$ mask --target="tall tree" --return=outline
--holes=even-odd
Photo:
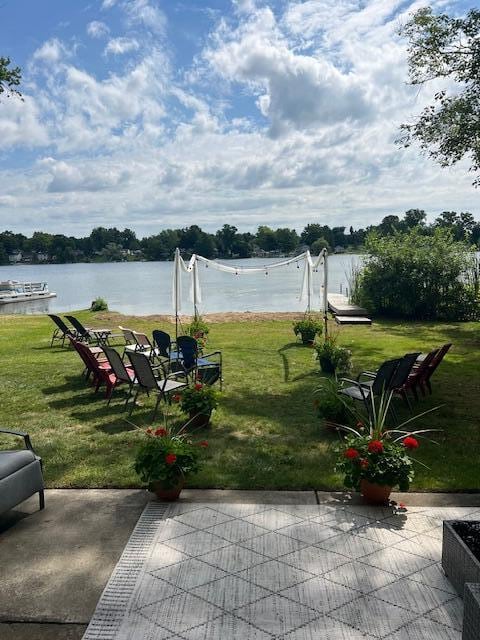
[[[480,170],[480,11],[473,9],[463,18],[449,16],[445,14],[434,15],[430,6],[418,10],[400,31],[408,40],[409,82],[413,85],[423,85],[435,80],[443,79],[448,87],[436,93],[433,102],[423,110],[414,122],[401,125],[401,133],[398,142],[407,147],[414,142],[419,143],[421,149],[443,166],[451,166],[463,158],[469,158],[471,171],[476,172]],[[480,185],[480,175],[474,179],[474,186]]]
[[[4,92],[7,97],[15,95],[21,97],[21,93],[15,88],[20,85],[21,77],[21,69],[18,67],[10,67],[12,61],[7,57],[0,57],[0,97]]]

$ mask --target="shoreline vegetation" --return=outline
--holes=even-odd
[[[314,403],[323,378],[313,348],[301,345],[294,335],[291,322],[303,314],[286,312],[280,313],[211,314],[208,349],[223,351],[225,385],[210,428],[194,434],[209,441],[204,467],[190,479],[189,486],[199,488],[342,490],[342,477],[333,471],[338,434],[327,430]],[[102,392],[96,394],[81,376],[82,366],[77,354],[67,347],[49,346],[53,325],[46,316],[0,316],[0,351],[4,374],[0,382],[1,392],[8,402],[1,405],[2,425],[29,432],[35,447],[44,460],[47,487],[140,487],[133,465],[135,452],[151,416],[154,400],[146,397],[129,419],[122,409],[126,393],[120,386],[108,407]],[[441,408],[423,419],[420,428],[440,428],[436,443],[424,442],[415,457],[426,466],[417,465],[412,491],[469,491],[480,487],[478,415],[480,411],[478,388],[478,323],[418,322],[379,320],[370,327],[340,327],[337,342],[353,352],[353,377],[361,370],[376,368],[383,360],[417,350],[425,352],[449,341],[454,345],[432,380],[434,392],[414,406],[417,413],[442,404]],[[112,311],[93,313],[84,310],[74,314],[87,326],[126,326],[150,334],[155,327],[174,334],[174,326],[167,316],[130,317]],[[171,424],[182,424],[182,416],[177,404],[168,408]],[[410,415],[400,401],[395,401],[400,420]],[[184,328],[189,318],[181,317]],[[161,416],[153,426],[161,425]]]
[[[427,215],[424,210],[410,209],[403,216],[391,215],[385,216],[378,225],[355,229],[351,226],[331,226],[314,223],[307,224],[299,234],[296,229],[259,226],[255,233],[241,232],[234,226],[226,224],[214,233],[207,233],[196,224],[180,229],[165,229],[156,234],[139,239],[131,229],[123,229],[98,227],[93,229],[89,236],[80,238],[37,231],[30,237],[9,231],[0,232],[0,265],[11,264],[47,264],[97,262],[147,261],[167,261],[173,259],[174,251],[178,246],[184,258],[196,253],[210,259],[277,258],[294,255],[308,249],[316,256],[325,248],[331,253],[365,253],[370,235],[375,234],[381,237],[387,237],[417,229],[425,236],[433,236],[435,230],[441,228],[449,231],[454,240],[464,242],[474,250],[480,248],[480,224],[470,212],[443,211],[431,224],[426,223]]]

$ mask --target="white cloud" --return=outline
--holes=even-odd
[[[63,161],[56,161],[51,158],[45,158],[39,164],[47,167],[51,174],[52,178],[47,187],[47,191],[51,193],[57,193],[81,191],[86,191],[95,192],[121,186],[127,183],[130,178],[129,172],[123,169],[119,171],[110,167],[103,167],[103,171],[98,171],[98,166],[95,170],[88,167],[81,167],[70,164]]]
[[[57,38],[53,38],[48,40],[32,54],[32,61],[38,63],[46,63],[48,64],[57,63],[63,60],[68,54],[66,47]]]
[[[155,2],[149,2],[149,0],[129,0],[123,3],[124,8],[132,25],[142,25],[158,35],[164,35],[167,21],[165,15],[158,7]]]
[[[110,31],[108,26],[104,22],[98,21],[91,21],[87,26],[87,33],[90,37],[95,38],[102,38],[106,36]]]
[[[24,101],[14,97],[3,101],[0,106],[0,148],[7,149],[19,146],[26,148],[32,148],[47,145],[49,141],[49,136],[46,126],[42,122],[41,115],[36,102],[33,97],[24,93]]]
[[[138,50],[140,47],[138,41],[132,38],[124,37],[117,37],[109,40],[105,49],[105,54],[121,55],[129,52]]]
[[[102,9],[107,10],[111,8],[115,5],[117,4],[118,0],[103,0],[102,5]]]

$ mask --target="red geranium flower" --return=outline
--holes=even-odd
[[[344,453],[344,457],[345,457],[352,460],[358,458],[360,454],[359,453],[356,449],[352,448],[348,448]]]
[[[154,435],[157,436],[162,437],[167,435],[167,432],[165,428],[159,428],[155,430]]]
[[[167,465],[171,465],[175,463],[177,459],[177,457],[175,454],[171,453],[169,454],[167,454],[165,458],[165,461]]]
[[[199,446],[205,448],[207,448],[209,446],[207,441],[201,441],[200,443],[199,441]]]
[[[360,466],[364,469],[368,468],[369,464],[368,460],[367,459],[364,459],[360,460]]]
[[[418,448],[419,444],[416,438],[415,438],[411,436],[407,436],[403,441],[404,446],[408,449],[414,449]]]
[[[369,443],[368,448],[369,452],[378,454],[382,453],[384,449],[383,444],[381,441],[377,440],[373,440]]]
[[[182,397],[178,394],[176,394],[172,396],[172,401],[176,403],[180,402],[181,398]]]
[[[196,383],[194,387],[197,391],[201,390],[203,387],[204,386],[200,383]]]

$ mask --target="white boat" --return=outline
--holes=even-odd
[[[54,292],[50,292],[46,282],[22,282],[11,280],[0,282],[0,304],[18,303],[23,302],[36,300],[54,298],[57,294]]]

